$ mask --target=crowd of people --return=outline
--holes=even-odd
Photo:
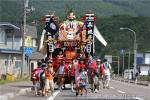
[[[102,84],[103,88],[108,88],[109,90],[109,84],[111,72],[111,66],[105,58],[102,62],[101,59],[95,59],[90,57],[86,64],[84,58],[80,57],[79,59],[73,59],[72,62],[66,63],[67,62],[63,59],[62,59],[58,69],[56,70],[58,71],[54,71],[53,65],[53,61],[51,59],[47,59],[43,60],[42,61],[38,68],[34,69],[32,73],[31,78],[34,87],[33,88],[37,96],[41,94],[43,96],[47,96],[50,92],[53,97],[54,89],[54,88],[57,83],[58,89],[58,90],[62,91],[64,89],[65,83],[65,78],[66,80],[70,80],[71,92],[75,93],[77,97],[81,95],[86,96],[88,92],[88,87],[90,87],[91,91],[95,93],[99,92],[100,90],[100,84]],[[67,75],[67,79],[66,78]],[[55,78],[55,82],[54,80]]]

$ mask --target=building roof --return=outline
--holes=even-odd
[[[8,22],[0,22],[0,26],[7,26],[15,29],[20,30],[20,28]]]
[[[38,52],[34,52],[30,57],[31,60],[40,60],[44,58],[44,55],[42,53]]]
[[[37,38],[37,30],[35,26],[27,25],[26,26],[26,36],[31,36],[33,38]],[[0,26],[5,26],[16,29],[16,30],[20,30],[20,28],[16,26],[15,25],[8,22],[0,22]]]
[[[33,38],[37,38],[37,30],[35,26],[26,25],[26,36],[31,36]]]

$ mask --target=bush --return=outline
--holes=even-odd
[[[30,79],[30,77],[22,77],[24,78],[19,78],[12,81],[8,80],[1,79],[0,81],[0,85],[3,85],[9,83],[16,82],[25,81],[29,81]]]
[[[138,76],[138,80],[141,81],[148,81],[149,79],[150,78],[146,75],[140,75],[142,76]]]

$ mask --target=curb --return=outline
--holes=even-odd
[[[138,85],[149,86],[150,86],[150,84],[142,83],[137,83]]]
[[[24,94],[27,92],[30,92],[31,90],[31,88],[27,88],[23,89],[20,89],[19,92],[13,93],[8,93],[1,96],[0,94],[0,100],[9,100],[9,99],[14,97],[17,96]]]

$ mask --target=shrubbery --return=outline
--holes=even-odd
[[[140,75],[139,77],[138,75],[138,80],[141,81],[149,81],[149,77],[146,75]]]

